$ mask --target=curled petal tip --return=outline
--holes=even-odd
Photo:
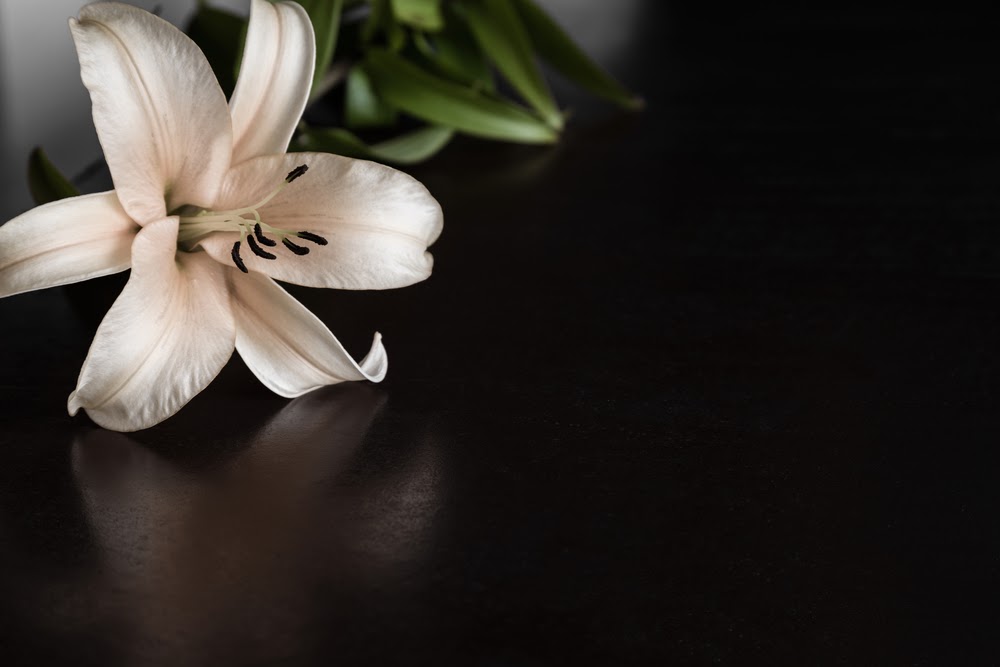
[[[69,416],[73,417],[78,413],[81,406],[77,398],[77,391],[72,391],[67,400],[67,411]]]

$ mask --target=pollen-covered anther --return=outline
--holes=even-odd
[[[287,183],[290,183],[301,176],[305,174],[308,170],[308,165],[304,164],[298,166],[288,173],[285,179]]]
[[[247,243],[253,253],[259,257],[270,260],[275,260],[277,256],[262,249],[256,240],[254,235],[248,234],[246,238]]]
[[[317,245],[324,246],[328,244],[327,239],[317,234],[311,232],[305,231],[301,231],[297,233],[298,237],[316,244]]]
[[[288,238],[282,239],[282,244],[289,250],[295,254],[299,256],[304,256],[310,252],[309,248],[302,247],[289,240]]]
[[[249,273],[249,272],[240,255],[240,250],[241,242],[236,240],[232,248],[231,255],[233,262],[238,269],[244,273]]]
[[[274,247],[278,244],[276,241],[265,236],[260,223],[257,223],[253,229],[254,236],[261,246]]]

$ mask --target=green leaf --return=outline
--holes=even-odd
[[[420,30],[429,31],[438,31],[443,27],[444,23],[441,11],[441,0],[391,0],[392,13],[399,22]]]
[[[367,44],[373,41],[378,33],[384,34],[387,48],[394,52],[400,51],[406,43],[406,31],[396,20],[389,4],[390,0],[372,0],[369,17],[364,26],[362,33],[363,41]]]
[[[350,128],[382,127],[394,124],[397,118],[396,110],[382,101],[375,93],[370,79],[366,71],[361,67],[353,67],[348,75],[345,88],[345,124]]]
[[[643,108],[644,101],[626,89],[586,55],[547,13],[531,0],[513,0],[511,4],[516,8],[531,39],[539,55],[554,68],[576,84],[596,95],[628,109],[635,110]]]
[[[28,165],[28,177],[29,189],[36,204],[41,205],[80,194],[76,187],[54,166],[40,147],[36,147],[30,155]]]
[[[242,52],[242,44],[245,37],[246,21],[237,15],[201,4],[188,24],[186,32],[205,54],[227,98],[231,95],[234,88]]]
[[[532,44],[518,14],[508,0],[482,0],[456,6],[471,28],[472,32],[483,51],[522,97],[540,113],[547,123],[557,130],[562,130],[563,118],[536,63]]]
[[[373,145],[368,145],[349,131],[339,128],[307,129],[298,141],[305,150],[328,152],[356,158],[373,160],[390,164],[409,165],[425,161],[441,150],[454,137],[454,129],[437,126],[428,126]]]
[[[446,24],[445,30],[430,37],[422,33],[417,32],[413,34],[413,41],[418,50],[437,71],[451,79],[478,89],[493,91],[494,87],[492,71],[475,41],[468,35],[452,28],[452,24]]]
[[[383,16],[389,12],[388,0],[371,0],[370,9],[362,31],[363,42],[367,43],[371,41],[380,28],[384,20]]]
[[[336,46],[344,0],[298,0],[299,4],[305,9],[309,16],[314,29],[316,45],[316,65],[312,87],[312,95],[316,96],[320,90],[320,85],[332,62]]]
[[[522,143],[553,143],[559,138],[555,130],[526,110],[513,104],[490,97],[479,91],[437,77],[393,54],[381,49],[371,49],[363,65],[381,98],[396,108],[433,124],[442,125],[476,136]]]

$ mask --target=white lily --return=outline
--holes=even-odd
[[[102,427],[127,432],[149,427],[171,416],[212,381],[236,349],[262,383],[281,396],[294,397],[325,385],[348,380],[382,380],[388,361],[377,332],[370,352],[359,364],[351,358],[326,326],[272,279],[313,287],[383,290],[412,284],[429,277],[433,260],[427,250],[443,227],[440,206],[421,184],[405,174],[377,164],[321,153],[284,154],[307,100],[315,61],[314,35],[308,16],[298,4],[253,0],[244,57],[235,92],[228,104],[204,55],[192,41],[172,25],[140,9],[117,3],[88,4],[70,24],[80,61],[83,82],[91,94],[94,120],[115,190],[67,199],[35,208],[0,227],[0,297],[75,282],[132,269],[128,283],[101,323],[67,405],[71,416],[82,408]]]

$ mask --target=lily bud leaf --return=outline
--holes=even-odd
[[[373,160],[385,163],[401,165],[411,165],[425,161],[440,151],[454,137],[454,129],[438,126],[427,126],[372,145],[367,144],[349,131],[339,128],[327,128],[307,129],[298,140],[302,150],[335,153],[349,157]]]
[[[428,122],[452,128],[471,135],[520,143],[537,144],[554,143],[559,136],[554,129],[522,107],[488,96],[481,92],[440,78],[406,61],[397,55],[381,49],[371,49],[363,65],[371,78],[377,92],[384,100],[398,109]]]
[[[391,7],[394,15],[399,22],[410,26],[419,30],[430,31],[434,32],[440,30],[444,24],[441,11],[441,0],[391,0]]]
[[[549,15],[532,0],[511,0],[511,6],[516,9],[539,55],[556,70],[581,87],[596,95],[627,109],[637,110],[644,106],[644,100],[629,91],[589,58]]]
[[[563,118],[537,65],[531,42],[518,14],[508,0],[484,0],[455,6],[466,20],[483,51],[503,75],[528,103],[536,109],[550,126],[557,130],[562,130]]]
[[[29,156],[28,175],[29,189],[36,204],[41,205],[62,199],[76,196],[80,194],[76,187],[61,173],[49,159],[40,147],[36,147]]]

